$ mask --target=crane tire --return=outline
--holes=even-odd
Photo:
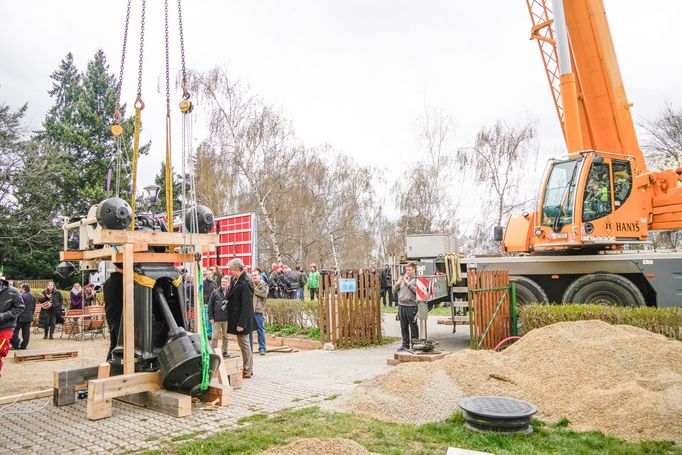
[[[516,291],[516,301],[517,305],[524,305],[534,303],[548,303],[548,299],[547,295],[541,286],[535,281],[524,276],[510,276],[510,281],[515,283]]]
[[[562,299],[562,303],[566,304],[570,303],[595,304],[630,307],[637,307],[645,305],[645,300],[641,292],[634,283],[622,276],[616,274],[606,273],[595,273],[580,277],[575,280],[568,286],[563,295]]]

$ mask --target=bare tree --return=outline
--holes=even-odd
[[[190,83],[190,90],[198,95],[201,101],[208,106],[209,115],[208,120],[209,136],[204,143],[217,152],[217,166],[233,170],[239,177],[235,184],[242,186],[241,192],[249,194],[255,200],[260,218],[267,228],[268,233],[267,237],[277,259],[282,257],[277,219],[273,211],[274,203],[290,186],[292,173],[290,172],[298,151],[291,127],[279,111],[265,103],[260,97],[251,95],[235,81],[231,80],[223,69],[216,68],[205,73],[191,72]]]
[[[679,166],[682,161],[682,110],[675,110],[671,104],[667,104],[664,110],[657,118],[652,121],[646,121],[642,126],[646,132],[644,146],[644,150],[650,165],[655,168],[661,169]]]
[[[460,176],[455,173],[454,163],[455,153],[452,145],[453,125],[452,117],[440,111],[430,109],[425,106],[424,113],[420,120],[419,147],[419,155],[415,161],[411,162],[393,186],[397,204],[401,214],[397,227],[403,235],[402,244],[406,234],[430,233],[436,231],[454,234],[456,230],[456,211],[459,201],[455,192],[449,190],[452,186],[456,185]]]
[[[648,161],[649,167],[660,170],[668,168],[676,168],[682,164],[682,110],[675,110],[671,104],[666,104],[665,108],[659,116],[652,121],[646,121],[642,126],[645,131],[644,151]],[[682,246],[682,230],[675,231],[653,232],[653,243],[656,248],[678,248]]]
[[[458,153],[458,160],[462,166],[471,170],[476,183],[480,184],[476,192],[478,198],[482,201],[486,194],[491,194],[494,209],[486,215],[494,218],[496,225],[501,225],[503,219],[512,211],[520,208],[530,202],[526,199],[519,199],[519,180],[524,163],[528,162],[529,158],[537,157],[537,149],[534,144],[535,130],[532,123],[527,123],[520,125],[509,125],[502,120],[498,120],[491,128],[484,128],[479,131],[473,146],[460,149]]]

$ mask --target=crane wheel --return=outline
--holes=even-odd
[[[535,281],[529,278],[522,276],[511,276],[509,281],[515,283],[516,295],[516,303],[517,307],[534,303],[547,303],[548,299],[547,295],[541,286]],[[520,316],[517,320],[517,334],[522,335],[525,333],[522,319]]]
[[[645,305],[645,300],[640,290],[628,279],[619,275],[608,273],[596,273],[583,276],[577,279],[570,284],[564,293],[561,302],[565,304],[572,303],[597,304],[630,307],[637,307]]]
[[[548,303],[548,296],[540,285],[535,281],[524,276],[511,276],[510,281],[516,283],[516,301],[517,305],[524,305],[534,303]]]

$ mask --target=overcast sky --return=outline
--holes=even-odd
[[[530,21],[524,0],[431,1],[367,0],[275,0],[223,1],[196,0],[183,2],[187,66],[203,71],[219,64],[286,112],[302,142],[311,145],[327,142],[360,162],[384,169],[388,182],[412,159],[417,159],[418,119],[426,104],[451,113],[456,121],[456,145],[471,144],[477,130],[499,118],[515,121],[530,119],[537,121],[541,146],[546,155],[562,154],[560,131],[536,44],[530,40]],[[28,101],[30,127],[38,129],[51,101],[46,91],[52,86],[49,76],[69,51],[82,71],[98,47],[105,51],[112,72],[118,72],[126,1],[76,1],[0,0],[0,100],[16,107]],[[667,101],[682,108],[682,26],[682,0],[605,0],[605,4],[628,97],[634,104],[633,114],[637,123],[657,115]],[[152,139],[152,153],[140,163],[140,186],[151,183],[163,157],[164,102],[163,97],[163,8],[161,0],[149,0],[147,10],[143,96],[147,106],[143,113],[143,139]],[[130,106],[135,96],[140,0],[134,0],[123,98]],[[172,70],[180,68],[175,2],[171,2]],[[180,134],[179,114],[174,114],[175,132]],[[179,165],[179,148],[175,148],[175,162]],[[173,107],[177,105],[178,93],[174,93]]]

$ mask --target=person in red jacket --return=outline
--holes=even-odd
[[[2,276],[0,276],[0,372],[2,368],[2,360],[8,353],[10,349],[10,344],[17,318],[24,310],[24,304],[17,289],[9,285],[9,282]]]

